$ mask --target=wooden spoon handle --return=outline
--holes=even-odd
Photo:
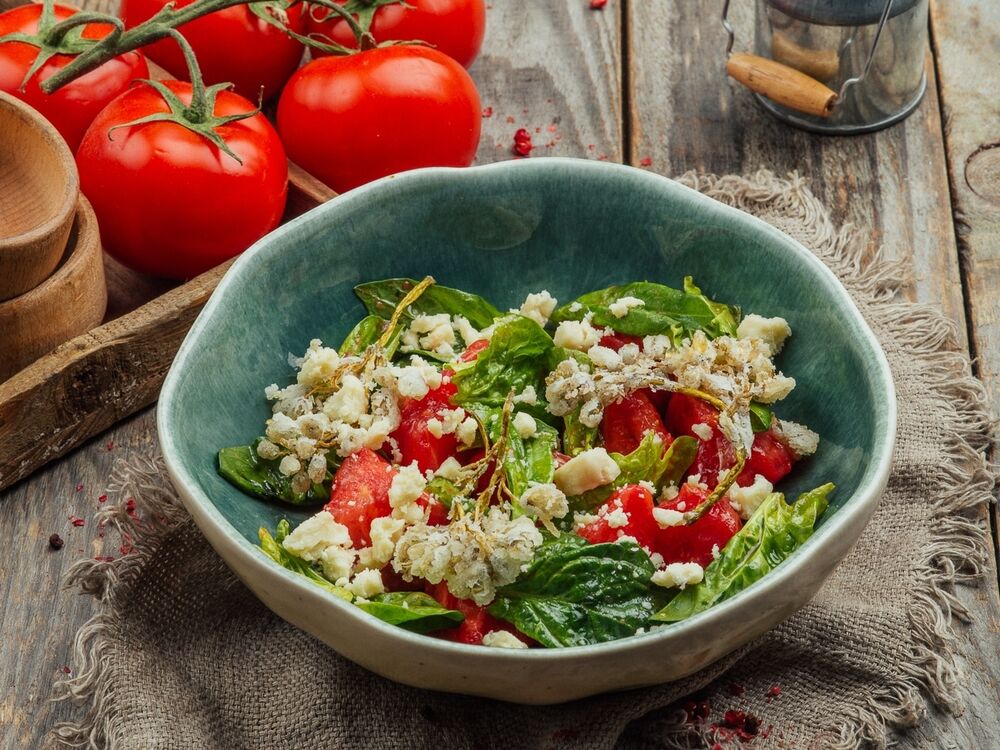
[[[837,96],[835,92],[818,81],[795,69],[767,58],[741,53],[735,53],[730,56],[726,65],[727,74],[757,93],[779,104],[803,113],[821,117],[829,116],[832,112]]]

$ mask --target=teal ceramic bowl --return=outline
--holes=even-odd
[[[841,284],[809,251],[769,225],[650,172],[597,162],[562,159],[530,159],[474,168],[420,170],[381,180],[324,204],[263,238],[233,265],[192,327],[166,379],[157,413],[162,450],[174,484],[202,532],[235,573],[277,614],[319,638],[343,655],[388,678],[414,686],[540,705],[676,679],[698,670],[770,629],[805,604],[858,539],[887,482],[895,433],[895,396],[889,368],[879,345]],[[301,353],[313,337],[338,343],[363,312],[351,288],[367,279],[430,274],[441,283],[482,294],[502,309],[520,304],[527,292],[547,289],[560,300],[615,283],[647,279],[675,285],[691,274],[709,295],[763,315],[786,317],[794,332],[778,363],[799,385],[780,408],[781,416],[811,425],[823,437],[818,455],[800,463],[782,487],[790,495],[831,480],[839,487],[817,533],[794,555],[759,583],[707,612],[649,633],[601,645],[557,650],[506,650],[463,645],[414,634],[385,624],[274,564],[255,547],[258,527],[272,528],[282,516],[296,523],[308,515],[246,497],[217,475],[214,456],[220,447],[248,442],[260,433],[269,410],[262,393],[265,385],[291,381],[287,353]]]

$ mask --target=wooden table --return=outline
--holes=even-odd
[[[478,163],[510,158],[514,130],[527,126],[535,142],[533,155],[576,156],[642,165],[667,176],[695,169],[721,173],[749,173],[764,167],[782,174],[796,169],[841,222],[852,222],[867,238],[873,254],[878,246],[909,269],[906,297],[938,305],[955,324],[976,360],[976,371],[1000,405],[1000,77],[1000,6],[986,0],[938,0],[933,3],[928,95],[914,115],[902,124],[876,134],[843,138],[818,137],[794,130],[772,119],[723,74],[724,35],[713,3],[690,0],[610,0],[604,10],[590,10],[588,0],[492,0],[484,51],[472,70],[487,108]],[[51,724],[74,714],[69,705],[49,703],[52,684],[69,664],[73,634],[95,610],[93,599],[62,588],[62,575],[78,557],[116,554],[92,522],[114,461],[157,450],[153,408],[132,417],[0,496],[0,618],[0,747],[37,748]],[[991,559],[982,587],[958,591],[974,619],[959,631],[965,650],[967,704],[961,716],[933,713],[902,740],[905,747],[989,750],[1000,743],[1000,607],[996,564]],[[733,8],[739,40],[751,39],[752,3],[742,0]],[[63,551],[50,551],[46,539],[56,531],[67,541]],[[983,507],[982,522],[992,525],[996,543],[996,512]],[[73,527],[69,517],[85,518],[85,526]],[[107,6],[109,0],[83,4]]]

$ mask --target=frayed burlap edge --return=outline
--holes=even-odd
[[[911,659],[900,666],[900,677],[830,726],[826,746],[833,750],[888,746],[890,731],[915,725],[925,713],[929,702],[952,712],[960,706],[959,644],[953,628],[953,618],[968,620],[969,613],[954,593],[954,585],[972,583],[982,576],[990,546],[988,531],[973,512],[991,499],[999,474],[985,456],[993,446],[993,429],[983,385],[972,375],[970,363],[960,347],[956,325],[931,306],[893,301],[904,281],[903,265],[885,260],[880,253],[866,260],[865,248],[850,225],[836,229],[827,211],[796,173],[784,180],[763,169],[749,178],[685,173],[679,181],[717,200],[753,214],[782,212],[775,224],[796,237],[830,267],[843,282],[878,332],[891,337],[907,355],[924,363],[928,386],[955,407],[942,427],[944,457],[936,483],[932,537],[909,612],[912,642]],[[110,491],[122,502],[100,513],[98,520],[133,542],[134,552],[111,562],[82,560],[67,573],[67,583],[99,598],[99,612],[80,629],[74,641],[75,676],[56,684],[54,700],[70,700],[88,706],[81,720],[57,725],[52,738],[66,748],[121,748],[121,722],[116,709],[116,689],[128,681],[117,675],[112,651],[115,603],[127,596],[163,536],[188,515],[164,480],[165,473],[161,459],[143,459],[117,466]],[[677,721],[663,738],[668,747],[690,748],[693,742],[711,743],[709,736],[693,736],[690,726]],[[134,499],[136,509],[130,513],[124,499]]]

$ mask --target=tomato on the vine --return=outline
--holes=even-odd
[[[252,112],[247,118],[213,125],[212,131],[237,159],[203,134],[171,121],[135,121],[175,110],[159,90],[145,84],[131,89],[107,106],[96,118],[83,138],[76,156],[83,190],[93,205],[99,220],[104,248],[121,262],[143,273],[179,279],[191,278],[239,253],[280,223],[287,189],[287,160],[276,131],[248,100],[230,91],[211,91],[209,120]],[[181,110],[192,103],[192,84],[169,80],[160,84],[177,98]]]
[[[434,166],[468,166],[474,158],[479,141],[481,125],[480,100],[474,83],[464,68],[444,54],[430,48],[408,45],[381,47],[354,54],[320,58],[299,69],[288,82],[280,98],[277,115],[278,130],[292,160],[340,193],[387,175],[406,170]]]
[[[87,24],[69,31],[60,39],[52,37],[52,27],[78,13],[76,9],[56,4],[51,16],[46,17],[44,5],[37,3],[18,7],[0,14],[0,37],[13,36],[7,40],[0,39],[0,89],[24,101],[36,109],[53,124],[70,146],[71,150],[75,150],[88,126],[101,110],[113,99],[126,90],[133,79],[149,77],[149,73],[145,58],[137,51],[129,52],[114,58],[50,94],[43,93],[39,84],[70,63],[87,44],[86,40],[98,40],[108,35],[114,28],[108,24]],[[40,54],[55,53],[34,73],[21,91],[25,77]],[[36,42],[16,40],[20,38],[34,38]]]
[[[248,5],[236,5],[200,17],[178,28],[196,53],[204,81],[208,84],[223,82],[232,82],[236,92],[253,101],[257,101],[263,88],[265,100],[276,96],[285,82],[298,66],[303,56],[303,45],[272,24],[263,19]],[[187,69],[182,51],[174,39],[166,38],[145,47],[146,55],[176,77],[186,80]],[[149,19],[170,2],[177,8],[183,8],[196,0],[123,0],[120,11],[127,28],[131,28]],[[269,10],[266,3],[256,3],[261,12],[280,14],[285,25],[295,33],[305,34],[305,19],[301,3],[282,10],[275,2],[275,10]]]
[[[382,4],[374,8],[369,31],[377,42],[396,41],[421,41],[442,52],[466,67],[470,66],[479,52],[485,31],[486,13],[484,0],[408,0],[404,3],[397,0],[382,0]],[[319,5],[312,5],[306,13],[307,32],[321,39],[325,38],[349,48],[357,48],[357,43],[354,34],[347,23],[333,12]],[[359,5],[358,0],[335,0],[350,11]],[[359,0],[362,4],[371,6],[370,0]],[[315,56],[324,56],[324,52],[314,51]]]

